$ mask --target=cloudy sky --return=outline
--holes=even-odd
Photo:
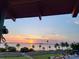
[[[71,14],[67,14],[65,15],[58,15],[50,16],[42,17],[42,18],[41,22],[38,17],[26,18],[21,18],[16,20],[16,22],[14,22],[10,19],[5,21],[5,25],[9,30],[9,34],[4,36],[6,37],[6,38],[8,42],[15,42],[18,43],[16,42],[23,43],[37,43],[42,42],[46,40],[49,40],[51,42],[52,41],[56,41],[54,42],[59,41],[66,41],[71,42],[75,41],[78,42],[79,40],[79,14],[78,17],[74,18],[73,19]]]

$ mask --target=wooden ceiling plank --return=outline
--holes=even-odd
[[[72,17],[77,17],[79,10],[79,0],[74,0],[74,3],[73,1],[74,5],[73,6]]]

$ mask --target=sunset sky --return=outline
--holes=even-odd
[[[26,18],[21,18],[16,20],[16,22],[14,22],[11,20],[10,19],[5,21],[5,25],[8,29],[9,30],[9,34],[7,35],[5,35],[5,37],[7,40],[7,42],[23,43],[41,43],[42,41],[42,44],[45,40],[49,40],[51,43],[55,41],[55,42],[58,41],[56,42],[60,41],[64,41],[73,42],[74,41],[79,42],[79,16],[78,14],[77,18],[72,18],[72,15],[70,14],[66,14],[68,15],[60,15],[48,16],[42,17],[42,18],[41,22],[38,17]]]

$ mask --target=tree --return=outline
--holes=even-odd
[[[78,51],[79,53],[79,43],[71,43],[70,47],[71,47],[73,54],[76,53],[78,53],[79,55]]]
[[[8,47],[8,51],[11,52],[16,52],[16,48],[14,47],[10,47],[12,46]]]
[[[0,52],[6,52],[6,49],[4,48],[0,48]]]
[[[49,51],[51,47],[49,44]]]
[[[76,44],[75,43],[71,43],[70,48],[71,46],[72,50],[75,50],[76,48]]]
[[[21,48],[20,52],[29,52],[29,49],[26,47],[22,47],[24,48]]]
[[[50,40],[45,41],[48,43],[49,41]]]
[[[47,45],[48,45],[49,41],[50,40],[45,41],[47,42]],[[48,46],[47,46],[47,50],[48,50]]]
[[[9,47],[7,43],[4,44],[6,51],[8,48]]]
[[[39,48],[40,49],[42,47],[40,43]]]
[[[64,42],[60,42],[62,43],[60,44],[62,48],[62,51],[65,46],[65,43]]]
[[[76,46],[76,54],[79,55],[79,43],[77,43]]]
[[[45,50],[45,47],[42,47],[43,50]]]
[[[65,42],[65,46],[68,50],[69,45],[68,42]]]
[[[30,47],[29,52],[33,52],[35,50],[31,48]]]
[[[32,45],[32,48],[35,48],[35,45]]]
[[[19,50],[20,46],[19,42],[18,44],[16,44],[17,49]]]
[[[56,49],[57,50],[60,46],[57,42],[54,46]]]
[[[79,43],[72,43],[71,46],[72,50],[79,51]]]

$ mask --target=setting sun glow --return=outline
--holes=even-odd
[[[34,40],[28,40],[27,43],[34,43]]]

